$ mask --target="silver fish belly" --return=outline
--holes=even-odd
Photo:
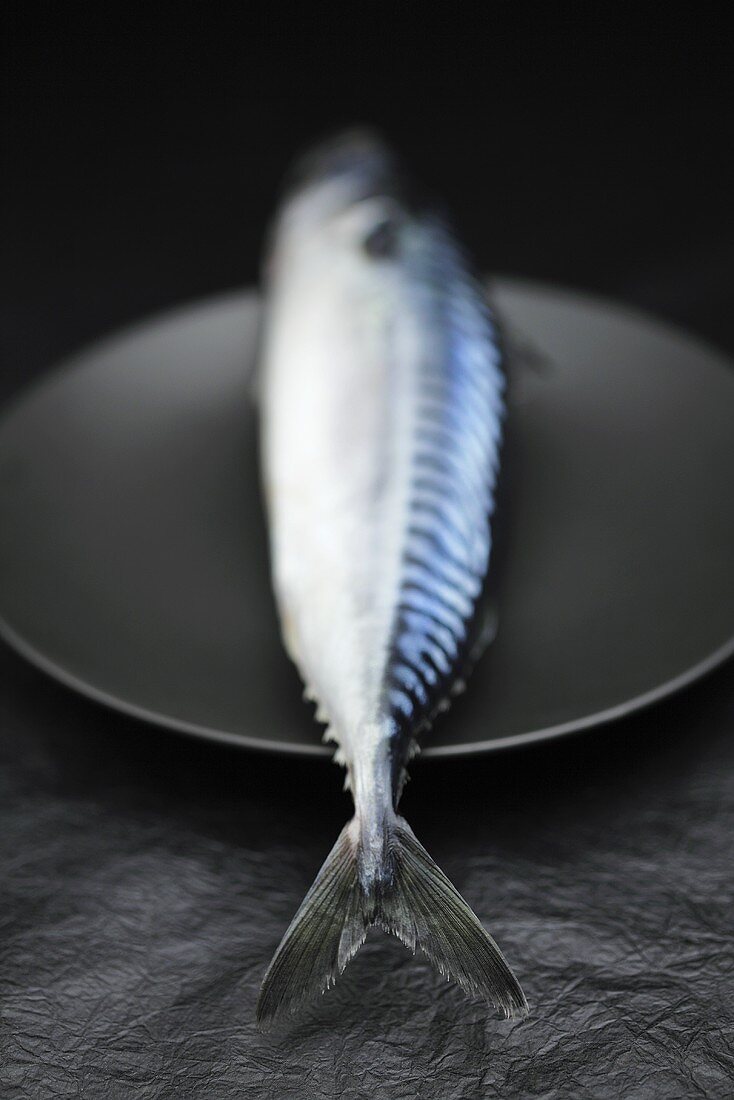
[[[374,923],[393,933],[414,949],[419,945],[443,972],[516,1016],[527,1010],[522,991],[493,941],[397,812],[407,762],[415,750],[416,740],[465,675],[481,644],[504,408],[504,377],[497,328],[458,247],[441,220],[408,202],[391,154],[376,140],[359,136],[339,140],[309,157],[303,179],[279,216],[271,254],[263,358],[263,472],[271,535],[273,575],[285,642],[346,769],[356,809],[286,935],[265,978],[258,1012],[264,1022],[297,1005],[309,992],[325,989],[344,968]]]

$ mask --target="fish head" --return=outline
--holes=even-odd
[[[341,203],[359,200],[394,189],[400,170],[395,154],[377,132],[368,129],[356,128],[341,132],[309,149],[296,160],[286,180],[286,200],[309,194],[330,195],[334,201]]]
[[[278,264],[281,259],[291,261],[298,251],[336,263],[340,258],[388,260],[398,258],[407,237],[419,231],[422,212],[421,203],[393,151],[375,132],[360,129],[343,132],[311,149],[296,162],[287,178],[285,194],[275,223],[268,265]]]

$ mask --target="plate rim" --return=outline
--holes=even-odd
[[[265,740],[249,734],[213,728],[131,702],[79,677],[31,643],[0,614],[0,639],[30,664],[57,683],[97,705],[167,731],[258,752],[306,758],[332,758],[334,746],[317,740],[312,744]],[[702,659],[666,681],[623,702],[582,717],[499,738],[445,745],[426,744],[420,751],[421,758],[434,759],[479,755],[555,740],[568,735],[613,723],[673,696],[725,664],[734,654],[734,634]],[[257,286],[241,286],[224,289],[153,311],[98,336],[74,349],[11,395],[0,412],[0,426],[49,382],[82,368],[99,353],[128,338],[142,336],[145,330],[172,323],[192,312],[224,307],[239,299],[254,304],[260,297]],[[483,276],[483,284],[499,292],[538,291],[613,311],[632,321],[661,329],[717,358],[722,368],[731,371],[731,360],[724,349],[660,315],[593,291],[510,274],[496,273]]]
[[[335,749],[329,743],[316,742],[312,745],[260,739],[247,734],[215,729],[159,712],[122,699],[79,678],[26,641],[4,618],[0,615],[0,638],[33,666],[63,686],[100,705],[134,719],[172,732],[254,751],[303,757],[332,758]],[[621,703],[584,717],[530,731],[491,740],[445,745],[427,745],[419,750],[421,758],[435,759],[477,755],[554,740],[575,733],[613,723],[671,697],[712,672],[734,656],[734,635],[708,656],[664,683]]]

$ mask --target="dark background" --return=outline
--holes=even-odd
[[[334,992],[290,1032],[260,1038],[251,1023],[258,981],[281,933],[348,813],[337,772],[325,765],[248,755],[149,729],[74,698],[3,649],[0,655],[0,1013],[0,1082],[7,1097],[476,1097],[727,1097],[732,1093],[734,751],[731,666],[676,700],[613,727],[543,747],[469,762],[417,764],[404,804],[417,833],[497,934],[523,981],[534,1011],[526,1024],[500,1023],[435,979],[425,964],[375,936]],[[28,4],[6,13],[3,52],[3,167],[0,397],[7,397],[71,349],[143,314],[258,278],[260,247],[278,183],[294,151],[337,126],[365,121],[383,127],[430,186],[444,197],[481,268],[577,286],[641,306],[734,351],[730,42],[707,7],[678,16],[664,9],[553,5],[430,6],[408,3],[398,7],[245,6],[237,19],[207,5],[180,6],[168,17],[80,7],[62,23]]]

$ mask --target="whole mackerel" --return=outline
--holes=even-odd
[[[486,594],[503,421],[505,380],[497,328],[483,296],[446,224],[430,208],[412,198],[395,158],[377,138],[361,133],[343,135],[305,157],[277,219],[267,267],[268,288],[263,350],[263,471],[270,526],[273,575],[285,642],[336,748],[335,759],[345,767],[355,809],[283,938],[264,979],[257,1011],[263,1024],[334,982],[376,924],[414,950],[420,947],[442,974],[516,1018],[527,1013],[526,997],[494,941],[397,811],[408,764],[417,740],[465,678],[489,634]]]

